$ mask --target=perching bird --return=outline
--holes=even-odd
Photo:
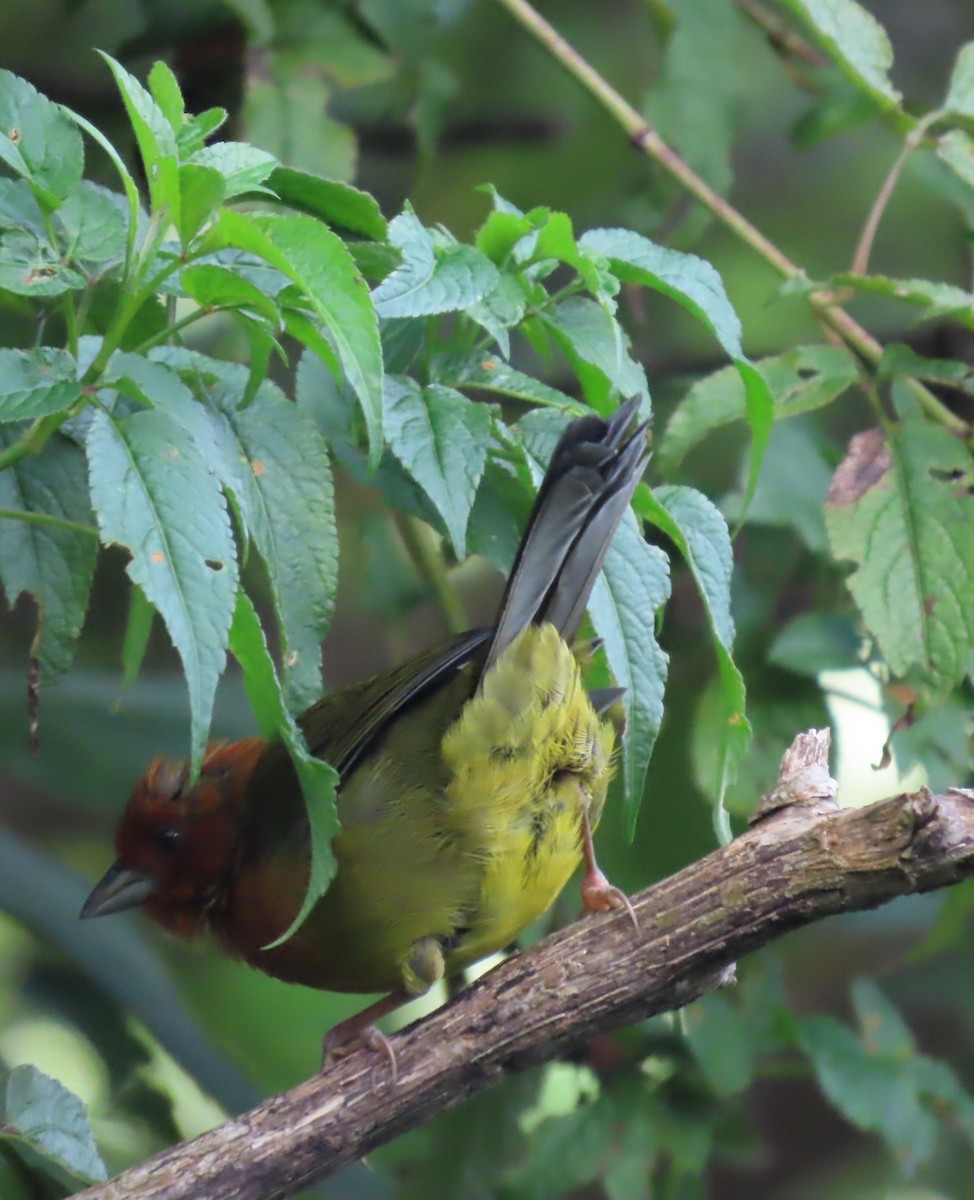
[[[630,400],[608,422],[589,414],[570,423],[556,446],[522,538],[494,628],[469,631],[365,682],[342,689],[315,704],[299,720],[310,750],[339,771],[337,874],[302,925],[286,942],[272,946],[300,911],[309,875],[309,829],[298,779],[283,743],[255,738],[209,746],[198,781],[190,784],[186,765],[158,758],[136,785],[116,831],[117,860],[90,894],[81,916],[98,916],[141,905],[158,924],[184,937],[210,929],[225,949],[273,977],[331,991],[390,993],[328,1035],[333,1049],[360,1039],[370,1021],[483,957],[503,948],[551,905],[581,860],[585,861],[582,898],[588,909],[632,908],[598,868],[592,843],[612,772],[614,726],[600,714],[619,692],[587,695],[572,647],[603,558],[648,459],[644,425],[632,428],[637,406]]]

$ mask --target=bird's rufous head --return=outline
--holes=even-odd
[[[80,914],[84,918],[105,915],[141,905],[156,922],[175,933],[188,937],[204,928],[225,887],[238,836],[240,812],[250,775],[265,743],[255,738],[232,743],[218,742],[208,747],[198,780],[189,785],[188,764],[160,758],[153,761],[145,775],[136,783],[116,830],[117,859],[89,896]]]

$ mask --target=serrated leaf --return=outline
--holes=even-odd
[[[760,360],[754,365],[760,372],[773,398],[775,421],[826,406],[859,381],[856,359],[846,350],[831,346],[813,345],[795,348],[780,355]],[[746,399],[744,383],[736,369],[728,366],[698,381],[675,409],[655,453],[656,464],[666,475],[675,470],[687,453],[713,431],[729,423],[746,418]]]
[[[663,715],[663,698],[669,660],[655,637],[657,615],[670,594],[669,566],[664,552],[646,543],[633,519],[628,516],[622,522],[606,554],[602,573],[596,582],[588,608],[597,633],[602,638],[611,671],[619,686],[625,688],[626,733],[621,754],[626,795],[625,824],[631,836],[641,803],[645,776]]]
[[[287,931],[272,944],[277,945],[285,941],[300,927],[318,899],[323,895],[335,874],[336,864],[331,845],[340,828],[337,815],[336,792],[339,781],[338,773],[328,764],[310,755],[302,734],[287,709],[256,613],[246,594],[241,590],[237,596],[230,636],[230,647],[243,672],[245,688],[264,737],[280,737],[287,747],[298,775],[305,801],[311,836],[311,857],[308,886],[301,909]]]
[[[266,180],[267,187],[273,190],[283,203],[295,210],[315,217],[327,223],[378,241],[384,241],[388,232],[388,226],[374,197],[344,182],[326,178],[286,166],[277,166]]]
[[[64,1182],[64,1174],[70,1180],[91,1184],[106,1180],[107,1172],[93,1140],[87,1113],[81,1101],[61,1083],[31,1066],[22,1065],[12,1068],[6,1082],[5,1100],[0,1118],[4,1127],[26,1143],[54,1173],[59,1182]]]
[[[233,142],[218,142],[201,148],[192,156],[191,163],[214,170],[221,176],[224,182],[224,195],[228,198],[258,189],[278,165],[277,159],[271,154],[247,143]]]
[[[99,410],[91,421],[87,442],[91,494],[104,542],[124,545],[132,555],[126,571],[160,613],[183,663],[191,704],[191,771],[195,778],[206,746],[216,684],[223,671],[237,579],[236,553],[224,498],[215,475],[186,430],[164,411],[147,411],[119,421]]]
[[[521,400],[531,404],[554,408],[572,415],[581,415],[589,410],[577,400],[512,367],[505,361],[482,354],[436,357],[433,366],[438,382],[451,386],[474,388]]]
[[[186,295],[205,308],[246,308],[266,319],[274,328],[281,324],[281,315],[277,306],[264,291],[230,268],[213,263],[202,263],[184,268],[180,274],[182,288]]]
[[[180,222],[180,198],[177,143],[174,131],[165,115],[147,90],[117,61],[103,52],[99,51],[114,76],[135,134],[148,184],[152,210],[156,213],[166,212],[170,221],[178,227]]]
[[[71,407],[81,396],[81,387],[77,379],[77,364],[73,357],[65,351],[50,347],[40,347],[32,350],[0,349],[0,423],[25,420],[63,411]]]
[[[29,297],[49,297],[82,288],[86,282],[84,276],[64,262],[53,246],[25,231],[11,231],[0,236],[0,289]]]
[[[407,209],[388,225],[389,242],[401,251],[404,261],[373,291],[373,303],[382,318],[425,316],[463,310],[481,300],[499,284],[500,276],[495,265],[475,248],[455,243],[438,250],[430,234],[411,210]]]
[[[644,369],[629,355],[629,339],[613,316],[601,305],[588,297],[572,296],[541,313],[541,321],[573,364],[591,402],[598,404],[612,391],[627,397],[637,395],[647,401],[649,393]],[[605,386],[594,391],[579,364],[588,364],[595,369]]]
[[[751,727],[746,714],[744,680],[732,657],[734,627],[730,609],[733,557],[729,532],[724,518],[707,497],[692,488],[665,486],[651,492],[640,488],[636,506],[638,514],[662,530],[673,541],[690,568],[704,603],[713,635],[723,696],[723,721],[717,748],[717,776],[707,793],[715,798],[720,832],[729,841],[729,828],[723,814],[726,791],[733,782],[750,745]]]
[[[956,286],[923,279],[899,279],[877,275],[839,274],[830,281],[837,287],[850,287],[859,292],[886,296],[929,309],[925,317],[948,316],[970,328],[974,328],[974,294]]]
[[[222,231],[236,246],[253,252],[284,273],[298,285],[330,333],[346,375],[360,401],[370,436],[370,464],[375,467],[382,452],[382,356],[376,316],[367,288],[341,240],[317,220],[303,215],[247,215],[225,211],[221,218]]]
[[[643,236],[624,229],[598,229],[587,232],[579,241],[580,248],[603,254],[621,281],[638,283],[662,292],[693,313],[709,327],[723,348],[734,361],[744,386],[747,418],[752,430],[753,445],[746,501],[752,496],[773,423],[773,398],[762,376],[742,353],[740,322],[726,295],[720,275],[712,265],[701,258],[659,246]]]
[[[935,694],[946,692],[966,676],[974,650],[974,609],[968,600],[974,587],[974,465],[966,446],[944,429],[919,419],[905,421],[889,441],[880,429],[870,429],[852,438],[847,456],[834,475],[826,503],[826,523],[834,556],[857,564],[847,585],[895,676],[921,671],[925,688]]]
[[[496,287],[481,300],[467,308],[467,316],[486,330],[495,341],[505,358],[510,357],[510,340],[509,329],[517,325],[524,317],[527,307],[526,297],[518,281],[510,275],[502,274]]]
[[[937,1125],[932,1115],[921,1102],[915,1074],[898,1059],[868,1052],[853,1032],[832,1018],[812,1016],[801,1022],[801,1046],[810,1059],[821,1089],[834,1106],[857,1128],[880,1134],[908,1169],[929,1157],[936,1143]]]
[[[53,211],[81,179],[83,168],[83,146],[80,134],[61,108],[42,95],[27,81],[5,70],[0,70],[0,159],[28,181],[37,200],[48,211]]]
[[[123,197],[84,179],[65,199],[55,216],[65,239],[64,256],[69,260],[100,265],[122,260],[125,254],[128,213],[127,205]]]
[[[804,20],[822,46],[853,84],[867,92],[883,110],[900,108],[901,97],[890,81],[888,73],[893,61],[893,51],[887,34],[875,17],[854,0],[783,0],[784,4]]]
[[[245,409],[222,403],[216,422],[221,448],[218,470],[236,495],[247,531],[266,565],[281,636],[281,650],[288,707],[293,713],[302,711],[321,695],[321,643],[331,618],[337,584],[338,546],[331,467],[327,449],[310,416],[287,400],[278,390],[264,385]]]
[[[97,552],[97,538],[78,530],[51,525],[30,524],[12,519],[0,519],[0,578],[11,606],[24,591],[34,597],[40,610],[34,648],[46,677],[54,677],[69,668],[85,616]],[[0,507],[50,516],[89,527],[92,522],[83,452],[70,440],[55,434],[39,454],[26,457],[0,473]],[[17,438],[19,430],[0,430],[0,445],[8,445]]]
[[[162,61],[156,61],[150,70],[147,79],[151,96],[168,121],[174,133],[178,136],[183,125],[185,117],[185,109],[182,95],[176,76],[168,65]]]
[[[193,162],[179,166],[180,207],[179,233],[182,246],[187,247],[211,218],[216,214],[225,196],[225,183],[222,174],[212,167]]]
[[[484,469],[491,437],[491,422],[488,408],[472,402],[455,390],[435,384],[422,388],[410,378],[389,376],[386,380],[385,426],[390,447],[395,455],[432,502],[443,519],[458,559],[466,557],[466,532],[469,516]]]

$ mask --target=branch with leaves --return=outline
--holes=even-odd
[[[681,1007],[714,988],[734,984],[734,962],[796,928],[836,914],[872,908],[900,896],[947,886],[974,873],[974,791],[901,796],[860,809],[837,810],[827,760],[828,730],[801,734],[785,757],[776,788],[759,804],[751,829],[730,844],[633,898],[639,930],[617,915],[582,919],[486,974],[451,1003],[393,1038],[399,1076],[391,1080],[386,1057],[364,1048],[287,1093],[267,1101],[254,1110],[80,1194],[84,1200],[261,1200],[289,1196],[515,1071],[544,1062],[614,1028]]]

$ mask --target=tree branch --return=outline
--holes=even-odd
[[[85,1200],[264,1200],[289,1196],[514,1071],[538,1064],[604,1031],[679,1007],[732,978],[734,962],[795,928],[835,914],[875,907],[901,895],[944,887],[974,873],[974,791],[955,789],[937,797],[924,790],[861,808],[837,810],[827,764],[829,731],[813,731],[799,736],[785,757],[777,786],[761,803],[750,828],[733,842],[633,898],[640,931],[618,913],[583,919],[495,968],[449,1004],[394,1037],[399,1079],[393,1083],[383,1056],[360,1050],[287,1093],[272,1098],[248,1113],[79,1194]]]

